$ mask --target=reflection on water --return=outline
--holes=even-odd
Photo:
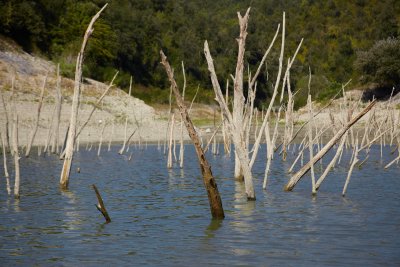
[[[163,266],[245,266],[400,266],[400,195],[397,191],[400,187],[400,169],[397,165],[383,171],[384,164],[392,160],[390,153],[380,162],[380,147],[372,147],[369,160],[359,169],[354,170],[346,198],[341,197],[341,192],[347,173],[351,153],[343,153],[341,166],[335,168],[326,179],[315,197],[311,197],[311,178],[306,175],[293,192],[283,192],[283,187],[289,178],[287,170],[295,158],[294,153],[289,153],[287,161],[283,163],[276,157],[271,166],[268,190],[261,190],[265,161],[265,146],[261,147],[259,157],[253,167],[257,201],[247,202],[243,183],[233,180],[233,159],[222,154],[208,157],[221,194],[226,216],[225,220],[211,220],[208,201],[193,146],[185,146],[185,162],[182,170],[176,162],[171,170],[166,169],[166,156],[155,146],[149,146],[144,150],[131,146],[132,160],[117,154],[119,147],[112,147],[111,152],[103,151],[99,159],[95,150],[89,151],[82,149],[75,155],[73,168],[81,167],[81,173],[72,172],[69,191],[59,191],[58,180],[62,162],[52,155],[21,159],[21,200],[16,200],[7,194],[6,179],[0,179],[0,266],[54,265],[59,266],[95,266],[104,265],[125,266],[140,265]],[[95,207],[96,197],[91,187],[94,182],[101,190],[103,199],[113,221],[109,224],[104,224],[104,219]]]

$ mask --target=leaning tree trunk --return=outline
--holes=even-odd
[[[294,174],[285,187],[285,191],[292,191],[294,187],[301,178],[310,170],[311,166],[320,160],[341,138],[351,127],[353,125],[367,113],[376,104],[376,100],[374,100],[362,111],[358,114],[338,131],[334,137],[305,165],[295,174]]]
[[[76,127],[78,111],[80,92],[81,86],[82,72],[82,68],[84,52],[88,39],[93,31],[93,25],[100,15],[102,11],[106,8],[107,4],[105,4],[101,10],[93,17],[85,33],[81,49],[78,55],[77,60],[75,73],[74,90],[71,112],[70,124],[68,134],[67,144],[66,145],[64,162],[60,178],[60,185],[62,189],[67,189],[69,182],[69,178],[72,162],[74,145],[75,141]]]
[[[182,117],[184,121],[190,137],[195,147],[196,152],[198,157],[199,163],[203,178],[203,180],[208,196],[212,217],[220,219],[224,218],[224,212],[221,199],[216,182],[214,178],[209,164],[201,147],[201,143],[199,138],[196,132],[193,124],[191,120],[187,109],[180,94],[175,80],[173,76],[173,72],[168,62],[166,57],[162,51],[160,51],[162,62],[166,70],[167,74],[172,86],[171,86],[176,98],[177,103]]]

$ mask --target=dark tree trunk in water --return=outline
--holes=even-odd
[[[195,130],[192,122],[189,116],[188,111],[179,92],[176,82],[173,76],[173,72],[168,62],[166,57],[162,51],[160,51],[162,62],[166,70],[169,79],[171,83],[173,92],[174,92],[179,109],[190,137],[195,147],[196,153],[197,154],[203,178],[204,185],[206,189],[208,196],[212,217],[218,219],[222,219],[225,217],[221,199],[216,182],[211,171],[211,167],[205,157],[204,151],[201,147],[201,143],[199,138]]]

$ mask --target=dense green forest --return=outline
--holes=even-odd
[[[70,0],[0,0],[0,34],[12,38],[27,51],[43,55],[52,60],[61,64],[64,75],[73,76],[75,58],[84,32],[89,21],[102,5],[109,1],[109,5],[96,24],[94,33],[90,40],[85,62],[84,75],[103,81],[108,81],[117,70],[121,71],[117,82],[125,89],[132,74],[135,86],[134,93],[148,101],[151,95],[153,101],[167,101],[168,82],[159,62],[159,50],[163,49],[171,62],[177,69],[176,73],[177,79],[181,79],[181,61],[184,61],[189,84],[187,89],[193,93],[199,85],[203,89],[202,101],[211,101],[212,92],[203,51],[204,40],[208,40],[215,61],[218,74],[222,84],[234,72],[237,49],[236,37],[239,31],[236,11],[246,12],[247,7],[251,6],[250,21],[248,32],[246,59],[250,70],[254,70],[274,35],[277,25],[282,22],[282,12],[286,11],[286,55],[290,56],[294,51],[299,41],[304,37],[304,42],[292,71],[293,88],[305,91],[310,67],[313,74],[312,92],[315,98],[323,98],[337,91],[340,84],[352,79],[352,86],[359,86],[361,82],[375,82],[360,79],[363,67],[357,68],[355,63],[359,51],[367,51],[379,40],[398,37],[400,33],[400,0],[328,0],[324,1],[308,0],[189,0],[112,0],[108,1],[98,0],[86,1]],[[274,74],[279,46],[277,45],[273,51],[265,69],[259,80],[257,96],[259,105],[268,97],[271,86],[267,76]]]

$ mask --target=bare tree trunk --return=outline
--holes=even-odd
[[[249,156],[244,144],[243,135],[242,129],[238,129],[236,125],[233,121],[232,115],[225,101],[216,75],[214,65],[210,53],[207,40],[204,45],[204,50],[208,65],[215,94],[216,94],[216,98],[220,106],[222,112],[227,123],[228,130],[232,136],[232,140],[235,146],[235,153],[238,157],[241,162],[242,162],[241,166],[243,173],[245,183],[246,193],[248,200],[255,200],[255,193],[253,184],[253,180],[250,165],[250,161]]]
[[[212,217],[218,219],[224,219],[224,212],[221,199],[216,182],[214,178],[209,164],[201,147],[200,139],[199,139],[189,115],[188,111],[179,92],[177,85],[173,76],[172,70],[163,52],[160,51],[162,62],[166,70],[167,74],[172,86],[181,115],[185,122],[186,127],[190,137],[192,139],[198,158],[203,178],[204,185],[206,189],[210,206]]]
[[[74,91],[71,112],[70,125],[69,129],[64,162],[60,178],[60,186],[63,190],[68,188],[70,171],[72,163],[73,153],[76,135],[76,127],[78,111],[80,92],[81,87],[82,71],[82,67],[84,52],[88,39],[93,31],[93,25],[100,15],[102,11],[106,8],[107,4],[105,4],[101,10],[93,17],[85,33],[81,49],[78,55],[76,65],[74,87]]]
[[[13,125],[12,141],[13,145],[13,150],[15,169],[15,176],[14,193],[14,197],[17,199],[21,198],[20,197],[20,167],[19,163],[20,157],[18,149],[18,116],[15,112],[14,114]]]
[[[183,138],[184,128],[184,122],[182,116],[181,118],[180,141],[180,151],[179,155],[180,165],[181,170],[183,168],[184,158],[184,142]],[[182,60],[182,71],[184,80],[184,84],[182,90],[182,100],[183,102],[185,98],[186,82],[186,77],[185,72],[184,63]]]
[[[127,141],[127,130],[128,118],[126,118],[125,123],[124,139],[123,145],[119,152],[119,154],[123,154],[123,152],[124,152]]]
[[[103,99],[106,95],[113,85],[113,83],[118,74],[118,71],[117,71],[110,83],[109,85],[104,92],[97,101],[94,105],[87,119],[86,120],[79,129],[76,135],[75,139],[77,138],[88,123],[94,112],[98,107],[101,103]]]
[[[305,165],[295,174],[292,177],[285,187],[285,191],[291,191],[300,179],[308,172],[312,165],[319,161],[333,146],[350,128],[353,125],[367,113],[376,104],[376,100],[374,100],[362,111],[357,115],[350,121],[339,130],[336,134],[318,153]]]
[[[168,153],[167,168],[170,169],[171,169],[173,164],[172,163],[172,150],[173,136],[175,120],[174,119],[175,115],[173,112],[172,114],[170,126],[169,138],[168,149]]]
[[[53,131],[53,135],[51,153],[59,153],[59,137],[60,121],[62,104],[62,100],[61,85],[60,87],[61,81],[61,77],[59,73],[59,63],[57,66],[57,80],[56,89],[55,104],[56,108],[55,117],[54,115],[55,121]]]
[[[313,157],[313,146],[314,144],[312,135],[313,123],[313,116],[312,105],[311,96],[309,93],[308,98],[308,104],[309,116],[310,120],[308,132],[309,146],[309,154],[310,162]],[[312,190],[312,194],[315,195],[316,193],[314,168],[314,164],[311,164],[310,168],[311,170]],[[311,80],[311,74],[310,76],[310,82]]]
[[[273,134],[271,139],[269,128],[269,122],[267,122],[265,129],[266,142],[267,148],[267,162],[264,175],[263,188],[265,190],[267,186],[268,176],[273,156],[275,144],[278,133],[278,126],[280,117],[281,109],[281,107],[278,112],[278,114],[276,120]]]
[[[5,135],[0,133],[1,138],[2,142],[3,161],[4,167],[4,172],[6,180],[6,184],[8,195],[12,194],[11,193],[10,183],[9,179],[9,175],[7,167],[6,149],[6,145],[4,136]]]
[[[130,79],[129,94],[128,92],[129,96],[131,96],[132,88],[132,75],[130,78]]]
[[[101,148],[103,139],[103,135],[105,128],[106,124],[105,121],[101,131],[101,135],[100,138],[98,151],[97,156],[100,156]]]
[[[101,212],[104,217],[106,221],[106,223],[110,223],[111,221],[111,219],[106,209],[102,198],[96,186],[93,184],[92,186],[96,194],[97,200],[98,200],[98,204],[95,205],[97,209]]]
[[[111,146],[112,138],[114,134],[114,120],[112,123],[112,127],[111,132],[109,137],[108,150],[109,151],[111,150]]]
[[[239,21],[240,31],[239,38],[237,39],[238,43],[238,52],[234,83],[233,87],[234,91],[233,102],[233,109],[232,116],[233,122],[239,131],[244,131],[243,122],[244,103],[245,99],[243,93],[243,74],[244,62],[245,44],[247,36],[247,30],[250,8],[248,8],[243,18],[240,13],[237,13]],[[235,155],[235,170],[234,177],[239,180],[243,180],[243,173],[239,157],[238,157],[236,152]],[[244,134],[239,137],[242,139],[240,143],[245,146]],[[236,144],[235,147],[236,150]],[[242,148],[245,149],[245,147]]]
[[[47,80],[47,74],[46,74],[41,90],[41,92],[38,105],[37,113],[34,127],[31,133],[27,144],[27,148],[25,153],[25,157],[29,157],[29,154],[37,132],[39,124],[41,109],[43,102],[44,95],[44,91],[46,86]]]
[[[358,141],[357,139],[356,144],[354,150],[354,156],[349,170],[345,184],[342,192],[342,196],[344,197],[346,193],[348,185],[350,181],[351,175],[353,171],[354,167],[357,163],[359,161],[358,156],[359,151],[358,148]]]
[[[0,90],[0,100],[2,101],[2,105],[4,113],[5,123],[4,128],[5,130],[3,134],[5,139],[5,145],[7,150],[11,150],[9,136],[9,116],[3,94],[2,94]],[[12,80],[12,84],[14,84],[14,80]]]
[[[121,155],[123,154],[125,150],[126,144],[130,142],[131,139],[138,129],[137,127],[132,133],[126,140],[123,145],[123,146],[119,151],[118,153]]]

